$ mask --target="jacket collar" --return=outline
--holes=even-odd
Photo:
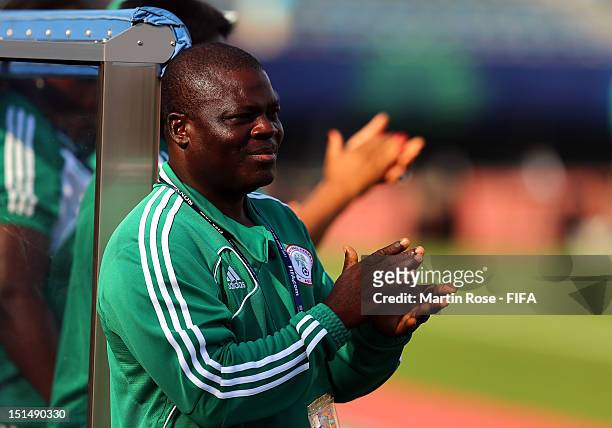
[[[256,261],[263,263],[268,261],[268,242],[274,240],[273,236],[267,228],[261,224],[260,217],[256,214],[249,198],[245,194],[245,202],[247,211],[251,219],[256,225],[252,227],[247,227],[226,216],[198,191],[181,181],[167,162],[161,166],[159,174],[162,179],[182,191],[194,201],[200,209],[222,228],[229,232],[241,248],[245,250]],[[206,222],[205,218],[201,218],[201,221]]]

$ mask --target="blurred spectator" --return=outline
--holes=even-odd
[[[389,119],[388,115],[380,113],[345,143],[339,131],[335,129],[330,130],[324,164],[323,178],[303,202],[291,204],[292,208],[305,224],[315,244],[319,243],[331,223],[353,200],[362,195],[377,183],[395,183],[402,177],[406,170],[419,154],[425,143],[422,138],[409,139],[404,133],[390,133],[386,131]]]
[[[67,96],[74,87],[57,79],[35,81],[25,80],[12,86],[18,90],[3,90],[0,96],[0,115],[4,119],[0,126],[0,236],[0,383],[0,406],[40,406],[49,401],[57,343],[57,326],[61,318],[63,300],[71,259],[72,231],[80,196],[91,174],[80,160],[79,148],[58,128],[70,135],[73,131],[64,120],[67,106],[76,99]],[[82,8],[87,5],[79,1],[9,1],[4,4],[5,9],[45,9]],[[81,92],[78,102],[87,102],[92,99]]]

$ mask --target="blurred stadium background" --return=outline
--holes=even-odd
[[[607,0],[428,0],[335,0],[299,0],[217,1],[211,3],[238,16],[236,34],[230,41],[262,57],[282,100],[282,118],[287,132],[280,163],[281,175],[269,192],[289,201],[301,196],[319,179],[327,129],[337,126],[348,136],[381,109],[392,116],[392,128],[427,137],[428,145],[409,178],[395,187],[380,186],[355,203],[333,226],[320,251],[331,274],[339,274],[342,245],[351,244],[364,253],[403,235],[425,246],[429,253],[553,253],[612,254],[612,109],[612,3]],[[608,383],[612,378],[612,319],[608,317],[441,317],[430,320],[414,338],[393,381],[371,396],[340,407],[340,419],[351,427],[450,426],[535,426],[565,427],[612,426],[612,411]]]

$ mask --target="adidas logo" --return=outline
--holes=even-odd
[[[226,277],[227,288],[230,290],[237,289],[242,289],[246,288],[246,284],[245,283],[238,275],[232,267],[230,266],[228,269]]]

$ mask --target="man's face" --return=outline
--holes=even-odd
[[[199,110],[187,122],[187,130],[190,142],[189,152],[185,158],[191,174],[202,186],[209,186],[218,191],[223,191],[247,193],[269,184],[273,181],[275,174],[277,152],[283,139],[284,131],[278,115],[280,108],[279,101],[265,72],[247,69],[239,71],[219,73],[218,79],[207,92],[212,95],[204,100]]]

